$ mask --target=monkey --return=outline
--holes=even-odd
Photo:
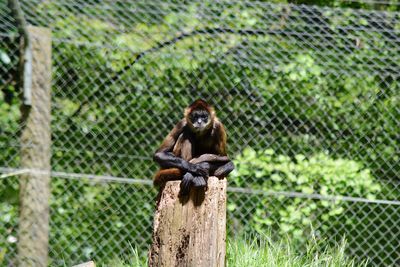
[[[153,182],[155,186],[159,186],[171,180],[182,180],[180,186],[180,195],[183,196],[189,193],[191,186],[198,188],[205,187],[207,184],[205,179],[209,176],[225,177],[234,169],[234,165],[227,155],[226,132],[224,126],[217,117],[213,107],[203,100],[198,99],[184,110],[184,118],[177,123],[170,133],[166,136],[161,145],[156,151],[153,158],[161,167],[154,177]]]

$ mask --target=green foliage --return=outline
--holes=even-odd
[[[52,216],[50,238],[50,244],[52,251],[53,265],[58,266],[62,264],[61,260],[69,265],[79,261],[112,259],[115,255],[130,255],[133,251],[132,246],[143,252],[150,241],[152,226],[153,207],[155,191],[147,185],[111,183],[102,183],[83,179],[77,180],[53,179],[52,190],[51,213],[56,215]]]
[[[6,64],[6,65],[11,63],[11,60],[7,53],[0,47],[0,61],[2,64]]]
[[[17,131],[18,127],[18,120],[20,116],[19,108],[18,104],[21,103],[15,99],[13,103],[9,104],[5,102],[4,97],[1,93],[0,95],[0,143],[1,141],[5,142],[5,141],[9,140],[9,136],[6,135],[7,133],[11,135],[15,133]],[[13,90],[14,92],[14,88],[10,86],[9,90]]]
[[[346,159],[335,159],[324,153],[319,153],[307,158],[300,154],[293,158],[279,154],[270,149],[262,151],[256,151],[251,148],[247,148],[234,159],[236,169],[231,173],[230,184],[239,187],[249,187],[253,189],[260,189],[266,192],[292,192],[308,194],[318,194],[324,196],[345,196],[364,197],[373,200],[381,190],[380,186],[371,174],[369,169],[364,168],[361,163]],[[334,230],[332,223],[333,219],[342,215],[345,211],[343,201],[334,201],[306,199],[302,198],[271,195],[266,195],[257,201],[254,212],[250,220],[249,228],[261,233],[274,229],[278,229],[278,233],[282,236],[289,236],[294,243],[302,244],[306,243],[310,236],[321,237],[313,231],[313,224],[317,223],[321,224],[321,228],[325,233]],[[229,210],[234,211],[237,207],[230,205]],[[342,223],[353,223],[349,220],[343,219]]]
[[[66,172],[106,174],[124,177],[150,178],[156,169],[150,155],[168,131],[182,115],[179,109],[198,97],[206,98],[216,105],[218,114],[228,130],[230,155],[240,154],[245,144],[258,149],[257,153],[248,149],[238,156],[247,164],[236,162],[241,173],[234,178],[235,185],[254,189],[357,196],[373,198],[379,194],[384,198],[399,199],[399,190],[388,186],[379,189],[375,177],[388,183],[400,175],[398,169],[400,140],[398,136],[398,119],[400,115],[400,86],[397,75],[400,59],[397,45],[388,29],[400,29],[396,12],[372,14],[348,9],[313,9],[306,12],[283,5],[259,6],[260,1],[193,1],[178,5],[179,1],[91,1],[83,6],[57,0],[27,2],[30,24],[53,27],[52,169]],[[131,236],[132,232],[144,231],[144,236],[135,235],[132,244],[148,242],[151,229],[151,203],[143,188],[125,191],[113,185],[94,186],[89,183],[79,185],[66,181],[55,181],[53,185],[51,256],[55,258],[85,258],[95,254],[100,258],[106,258],[129,246],[111,238]],[[312,230],[310,222],[315,222],[327,233],[335,226],[328,220],[342,216],[344,223],[353,224],[345,212],[352,213],[352,208],[341,202],[312,201],[279,197],[241,196],[229,192],[230,227],[236,229],[236,222],[262,232],[272,227],[302,243]],[[15,96],[10,106],[0,93],[0,166],[18,166],[18,136],[19,102]],[[0,47],[0,69],[10,70],[17,65],[17,39],[2,40]],[[154,49],[161,43],[192,31],[219,27],[233,30],[225,33],[197,34],[183,38],[160,49]],[[374,8],[371,4],[336,1],[300,0],[290,2],[347,7]],[[358,222],[370,226],[369,220],[395,216],[386,209],[368,210],[370,217]],[[1,216],[16,215],[16,202],[0,202]],[[238,29],[271,29],[284,34],[241,34]],[[382,232],[376,231],[374,241],[393,249]],[[1,224],[0,237],[17,222]],[[111,76],[125,67],[131,67],[111,83]],[[381,220],[382,227],[395,229],[397,220],[388,220],[389,226]],[[123,215],[117,215],[115,210],[127,210],[130,222],[125,221]],[[112,241],[102,245],[86,242],[100,239]],[[147,51],[135,65],[130,63],[138,54]],[[385,5],[389,11],[399,9],[398,5]],[[1,82],[9,79],[6,72],[0,74]],[[16,96],[19,92],[12,86],[6,88]],[[0,188],[0,195],[10,190],[8,186]],[[99,213],[99,205],[111,208]],[[256,213],[235,212],[240,209]]]
[[[17,212],[18,195],[16,179],[0,179],[0,233],[0,266],[4,266],[12,257],[13,252],[17,251],[16,250],[17,234]]]

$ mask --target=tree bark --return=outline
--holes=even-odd
[[[227,184],[226,179],[220,180],[216,177],[208,177],[208,189],[191,189],[190,195],[184,198],[178,197],[180,186],[180,181],[176,181],[168,182],[159,194],[154,220],[153,241],[149,254],[149,266],[154,267],[170,267],[181,266],[206,267],[225,266],[226,242],[226,201],[227,197],[226,192]]]
[[[33,170],[27,174],[21,175],[20,184],[20,209],[19,226],[18,249],[18,258],[19,266],[37,266],[42,267],[47,266],[48,262],[49,209],[50,187],[50,162],[51,152],[50,148],[51,140],[50,120],[51,100],[51,35],[50,30],[44,28],[32,27],[27,27],[31,37],[32,47],[32,99],[31,107],[27,106],[22,106],[21,111],[22,118],[21,143],[21,167]]]

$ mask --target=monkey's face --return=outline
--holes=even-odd
[[[211,121],[209,112],[205,110],[201,109],[199,110],[195,110],[190,113],[189,118],[192,129],[196,132],[201,132],[209,128],[210,124]]]

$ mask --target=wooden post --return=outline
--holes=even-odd
[[[27,27],[31,37],[32,57],[32,97],[31,107],[26,106],[22,106],[21,111],[22,119],[21,142],[21,167],[23,168],[42,171],[43,172],[33,171],[21,176],[20,183],[20,209],[19,226],[18,249],[18,258],[19,266],[38,266],[43,267],[48,265],[49,208],[50,188],[50,157],[51,153],[50,148],[51,138],[50,123],[51,57],[51,33],[49,29],[34,27]]]
[[[89,261],[89,262],[82,263],[77,265],[71,266],[74,267],[95,267],[95,263],[93,261]]]
[[[168,182],[160,194],[156,209],[154,221],[153,242],[149,254],[149,266],[154,267],[171,267],[180,266],[206,267],[225,266],[226,242],[226,192],[227,184],[226,179],[220,180],[216,177],[209,177],[207,191],[200,189],[192,189],[189,196],[183,199],[178,197],[180,181]]]

